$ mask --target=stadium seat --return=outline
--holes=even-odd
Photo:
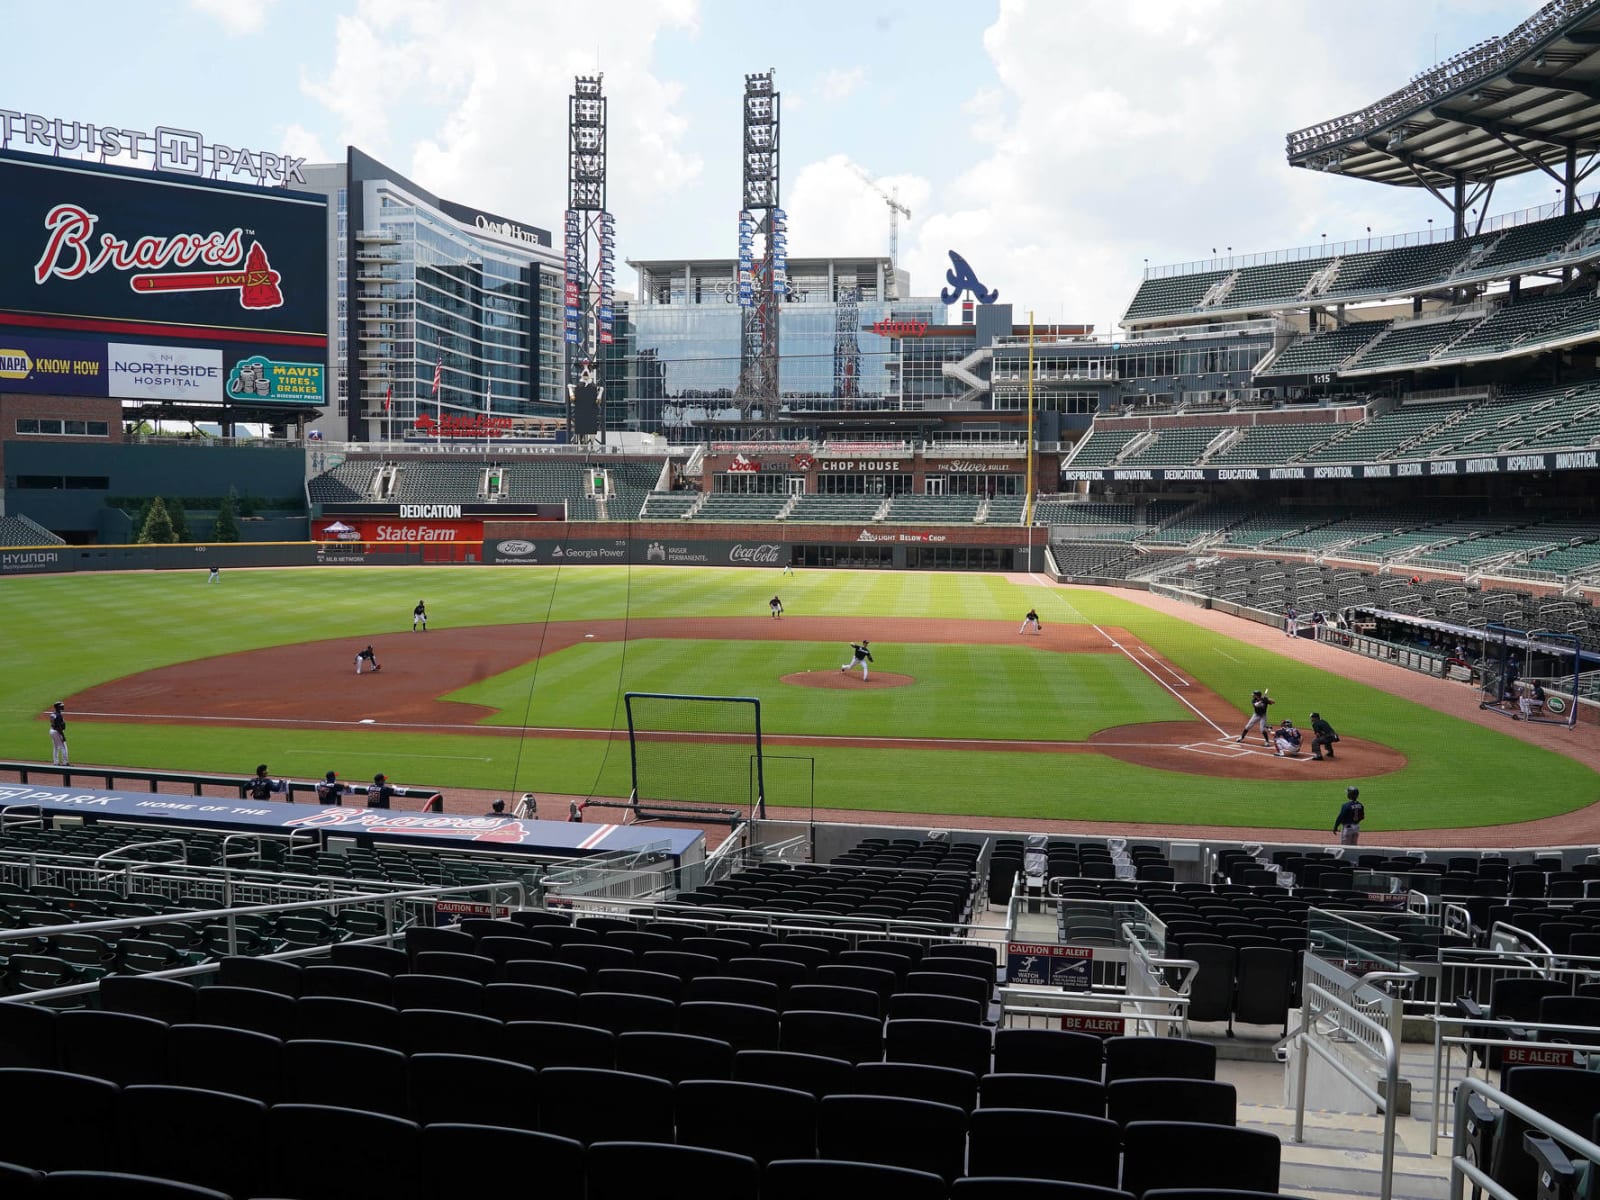
[[[883,1056],[883,1025],[873,1018],[841,1013],[798,1010],[783,1013],[780,1020],[780,1048],[786,1051],[843,1059],[852,1063],[879,1061]]]
[[[171,1025],[194,1022],[196,1007],[196,989],[185,980],[129,975],[111,975],[101,980],[99,990],[100,1005],[103,1010],[137,1015],[159,1020]]]
[[[687,1003],[704,1001],[748,1005],[760,1008],[778,1010],[781,998],[781,991],[777,984],[761,980],[718,975],[698,978],[689,981],[684,990],[684,999]]]
[[[1238,952],[1238,983],[1233,1018],[1246,1024],[1282,1025],[1284,1036],[1288,1031],[1287,1025],[1295,974],[1296,960],[1293,952],[1283,948],[1245,947]]]
[[[996,1073],[983,1076],[979,1082],[979,1108],[1039,1109],[1100,1117],[1106,1113],[1106,1088],[1096,1079],[1084,1079],[1061,1075],[1042,1075],[1018,1073]]]
[[[483,1000],[482,1009],[485,1015],[504,1021],[545,1021],[568,1022],[576,1019],[579,997],[575,993],[556,988],[524,983],[498,983],[488,985],[482,992]]]
[[[38,1196],[45,1177],[44,1172],[16,1164],[0,1162],[0,1195],[14,1196],[27,1200]]]
[[[588,1146],[596,1141],[622,1139],[670,1143],[673,1136],[673,1085],[662,1079],[619,1071],[586,1068],[554,1067],[539,1072],[538,1099],[541,1128],[546,1132],[575,1139]]]
[[[865,1162],[819,1159],[789,1159],[770,1161],[762,1176],[761,1200],[813,1200],[825,1196],[843,1197],[850,1196],[870,1197],[874,1200],[946,1200],[949,1185],[938,1174]]]
[[[1233,946],[1220,943],[1203,943],[1183,941],[1182,956],[1194,960],[1199,966],[1190,984],[1188,1015],[1191,1022],[1228,1022],[1233,1014],[1238,952]]]
[[[796,1052],[748,1050],[735,1053],[733,1076],[735,1080],[758,1083],[807,1092],[816,1098],[848,1091],[853,1073],[853,1063],[843,1059]]]
[[[592,979],[601,969],[634,969],[638,963],[638,958],[632,950],[617,945],[598,942],[575,942],[558,948],[555,953],[556,961],[573,963],[584,968]]]
[[[398,1010],[389,1005],[334,997],[302,996],[296,1003],[296,1037],[358,1043],[399,1050],[401,1042]]]
[[[47,1176],[39,1193],[41,1200],[231,1200],[230,1196],[220,1191],[167,1179],[129,1173],[75,1170],[54,1172]]]
[[[1120,1145],[1119,1131],[1114,1123],[1100,1117],[1035,1109],[980,1108],[972,1114],[966,1174],[995,1177],[1017,1169],[1019,1160],[1026,1163],[1029,1176],[1113,1187],[1117,1186]]]
[[[784,1010],[805,1009],[828,1012],[850,1013],[877,1019],[881,1018],[881,1000],[877,992],[859,988],[818,984],[799,984],[790,988],[784,998]]]
[[[680,999],[685,984],[676,976],[656,971],[629,968],[624,969],[603,968],[594,973],[586,990],[633,994],[657,997],[676,1005]]]
[[[173,1025],[168,1032],[168,1080],[175,1086],[233,1093],[269,1104],[277,1102],[282,1096],[282,1040],[255,1031],[208,1025]]]
[[[421,1200],[418,1152],[423,1131],[415,1123],[395,1116],[352,1108],[292,1103],[271,1107],[267,1121],[270,1162],[267,1187],[256,1193],[307,1200],[349,1200],[353,1197],[383,1197],[387,1200]],[[383,1147],[383,1153],[352,1154],[351,1146]]]
[[[1056,1180],[999,1176],[971,1176],[956,1181],[950,1192],[951,1200],[1139,1200],[1128,1192],[1081,1183],[1069,1183]],[[1239,1194],[1238,1200],[1251,1200],[1246,1195]]]
[[[10,1103],[6,1120],[0,1122],[0,1161],[40,1170],[105,1169],[111,1165],[115,1139],[99,1135],[115,1127],[119,1088],[109,1081],[60,1071],[0,1067],[0,1095],[26,1098],[26,1104]]]
[[[418,973],[444,976],[475,981],[481,984],[488,984],[498,980],[500,969],[492,958],[480,954],[440,950],[422,950],[415,955],[412,969]]]
[[[519,1020],[506,1023],[501,1056],[541,1070],[551,1067],[579,1067],[611,1069],[615,1066],[615,1035],[608,1030],[590,1026],[551,1021],[531,1021]]]
[[[587,988],[588,974],[584,968],[575,964],[555,961],[513,960],[503,965],[504,982],[519,983],[548,987],[575,993],[582,993]]]
[[[153,1018],[123,1013],[92,1010],[75,1010],[62,1013],[57,1025],[58,1057],[62,1070],[108,1080],[119,1085],[165,1083],[168,1077],[167,1056],[168,1025]]]
[[[747,1154],[763,1165],[780,1158],[808,1158],[816,1153],[816,1099],[808,1092],[740,1081],[692,1080],[680,1083],[675,1091],[676,1130],[679,1143]]]
[[[1211,1080],[1215,1078],[1216,1048],[1207,1043],[1167,1037],[1112,1037],[1105,1041],[1105,1081],[1108,1086],[1119,1079],[1169,1077]]]
[[[622,1032],[616,1040],[617,1070],[664,1079],[675,1084],[691,1079],[726,1080],[731,1077],[734,1049],[727,1041],[709,1037],[667,1032]]]
[[[777,1050],[779,1043],[779,1014],[774,1010],[747,1004],[722,1003],[706,1001],[692,1001],[680,1005],[677,1011],[679,1031],[685,1034],[719,1039],[728,1043],[735,1052],[745,1050]]]
[[[1236,1090],[1232,1084],[1203,1080],[1172,1078],[1141,1078],[1118,1080],[1106,1086],[1107,1116],[1121,1127],[1135,1121],[1183,1121],[1231,1126],[1236,1124]]]
[[[1121,1187],[1139,1197],[1154,1189],[1207,1187],[1274,1193],[1278,1191],[1281,1144],[1275,1136],[1262,1132],[1187,1122],[1135,1121],[1123,1129],[1124,1168]]]
[[[523,1164],[537,1164],[537,1194],[558,1197],[575,1197],[583,1195],[585,1174],[583,1146],[574,1140],[519,1128],[437,1122],[423,1127],[420,1148],[422,1184],[419,1200],[458,1200],[462,1197],[488,1197],[504,1195],[508,1190],[508,1173],[514,1177]]]
[[[672,1001],[655,996],[616,992],[589,992],[579,998],[579,1017],[583,1023],[612,1031],[616,1034],[640,1031],[672,1032],[677,1026],[676,1007]]]
[[[266,1174],[267,1105],[260,1100],[223,1092],[171,1086],[135,1086],[124,1089],[119,1101],[116,1131],[120,1169],[184,1182],[236,1196],[249,1196],[259,1191]]]
[[[537,1071],[528,1066],[502,1059],[451,1053],[417,1053],[409,1059],[410,1118],[424,1126],[437,1123],[489,1125],[538,1131]]]
[[[520,930],[514,935],[499,935],[484,937],[478,940],[475,946],[475,953],[492,959],[500,965],[513,961],[562,961],[557,957],[561,953],[552,943],[524,934]]]
[[[959,997],[933,995],[910,992],[897,992],[890,997],[887,1016],[891,1020],[932,1020],[976,1024],[981,1023],[985,1016],[983,1005],[975,1001]]]
[[[378,971],[394,977],[408,970],[409,960],[403,951],[392,947],[355,943],[336,943],[330,949],[330,959],[333,964]]]
[[[243,957],[222,958],[218,964],[216,983],[228,987],[250,988],[295,997],[300,994],[300,980],[303,969],[299,963],[284,960]]]
[[[1467,1097],[1469,1131],[1475,1144],[1467,1149],[1466,1158],[1518,1197],[1533,1197],[1539,1194],[1539,1170],[1537,1160],[1529,1153],[1523,1136],[1532,1128],[1514,1114],[1491,1107],[1484,1097],[1474,1094]],[[1600,1074],[1564,1067],[1515,1066],[1505,1071],[1504,1093],[1563,1126],[1583,1134],[1589,1132],[1600,1109]]]
[[[968,1117],[960,1108],[924,1101],[861,1095],[823,1096],[818,1107],[818,1154],[823,1158],[874,1163],[928,1172],[940,1176],[947,1184],[963,1173],[963,1148]]]
[[[407,1055],[434,1053],[494,1057],[503,1038],[504,1022],[481,1014],[425,1009],[410,1009],[399,1014],[397,1048]]]
[[[969,1072],[941,1066],[890,1061],[858,1064],[853,1072],[850,1090],[856,1094],[889,1096],[930,1101],[960,1108],[970,1114],[977,1102],[978,1078]]]
[[[861,965],[825,961],[812,969],[810,982],[815,985],[864,990],[872,993],[878,998],[878,1010],[874,1015],[880,1015],[887,1006],[888,1001],[899,985],[899,981],[892,971]]]
[[[719,975],[759,980],[773,984],[782,992],[794,985],[807,982],[809,971],[804,965],[793,961],[772,958],[736,957],[721,967]]]
[[[994,1072],[1001,1074],[1029,1074],[1066,1076],[1100,1082],[1104,1052],[1102,1039],[1094,1035],[1062,1030],[1034,1029],[998,1029],[994,1036]]]
[[[252,1030],[286,1040],[295,1034],[297,1023],[296,999],[291,995],[250,988],[219,985],[198,988],[196,1002],[196,1023]],[[296,993],[298,989],[298,969],[296,975]]]
[[[990,1073],[992,1057],[992,1034],[986,1026],[942,1021],[898,1020],[887,1023],[885,1037],[885,1056],[889,1061],[917,1063],[953,1068],[971,1073],[975,1079]]]
[[[59,1012],[41,1005],[20,1003],[0,1003],[0,1067],[10,1067],[52,1070],[58,1063],[56,1041]]]
[[[331,965],[309,965],[303,969],[301,976],[301,997],[336,997],[365,1001],[387,1006],[394,1003],[392,977],[386,973],[355,967]]]
[[[486,1000],[486,986],[474,980],[429,974],[403,973],[392,977],[391,988],[394,1006],[401,1011],[418,1008],[476,1013],[484,1011]],[[493,983],[490,987],[502,986]]]
[[[648,1180],[651,1196],[666,1200],[702,1200],[709,1195],[730,1200],[757,1200],[761,1170],[755,1160],[747,1155],[690,1145],[612,1141],[592,1143],[587,1154],[589,1200],[636,1200],[641,1180]]]
[[[411,962],[413,971],[418,970],[416,960],[421,953],[434,951],[473,954],[475,945],[471,936],[458,930],[425,926],[412,926],[406,929],[404,937],[404,949]]]
[[[283,1049],[284,1097],[296,1104],[343,1107],[402,1117],[407,1111],[407,1063],[400,1051],[372,1045],[331,1040],[299,1039],[286,1042]]]

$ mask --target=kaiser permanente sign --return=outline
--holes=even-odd
[[[1061,469],[1060,478],[1067,481],[1245,481],[1420,478],[1600,469],[1600,450],[1546,453],[1512,454],[1374,464],[1225,467]]]

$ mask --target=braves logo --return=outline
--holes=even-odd
[[[348,810],[335,808],[288,820],[286,826],[308,828],[354,828],[371,833],[407,834],[426,833],[457,837],[478,842],[516,844],[524,841],[527,833],[520,821],[504,818],[473,818],[395,814],[374,810]]]
[[[954,303],[965,293],[970,292],[979,303],[992,304],[998,300],[998,291],[986,289],[964,258],[952,249],[948,253],[953,267],[945,273],[950,288],[941,290],[940,301],[946,305]]]

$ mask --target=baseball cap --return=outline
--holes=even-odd
[[[331,782],[337,780],[337,773],[331,770],[327,772],[326,771],[325,780]]]
[[[1315,720],[1320,719],[1320,713],[1316,712],[1312,712],[1310,715],[1311,719]]]
[[[58,701],[53,703],[53,708],[63,708],[64,706],[63,702]]]
[[[1359,787],[1351,786],[1346,789],[1347,798],[1354,800],[1359,797]]]
[[[374,782],[381,783],[386,780],[386,775],[383,773],[377,773],[374,777]]]

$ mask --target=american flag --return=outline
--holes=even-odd
[[[433,378],[433,393],[436,400],[439,396],[442,382],[442,352],[436,359],[436,363]]]

